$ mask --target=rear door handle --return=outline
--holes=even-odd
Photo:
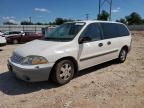
[[[107,45],[111,45],[111,42],[109,41],[108,40]]]
[[[98,46],[101,47],[103,46],[103,43],[99,43]]]

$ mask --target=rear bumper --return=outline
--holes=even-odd
[[[48,80],[53,64],[50,64],[44,67],[39,67],[38,69],[38,66],[27,66],[27,67],[19,65],[20,64],[17,64],[13,63],[9,58],[8,63],[8,67],[9,71],[13,73],[16,77],[22,80],[29,82],[33,82],[44,81]]]

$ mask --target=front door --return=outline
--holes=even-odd
[[[102,40],[102,33],[100,27],[101,26],[97,23],[91,23],[93,24],[89,24],[86,29],[85,29],[80,37],[80,38],[84,37],[82,38],[87,38],[88,40],[89,41],[85,41],[81,44],[79,44],[79,64],[80,70],[88,67],[94,66],[94,65],[102,63],[104,60],[105,62],[105,58],[104,56],[105,50],[107,46],[105,44],[104,46],[104,41],[106,40]]]

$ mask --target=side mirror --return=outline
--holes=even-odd
[[[81,44],[85,42],[91,41],[91,38],[87,37],[80,37],[78,42],[80,43],[78,44]]]

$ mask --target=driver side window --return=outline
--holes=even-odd
[[[99,27],[99,24],[97,23],[93,23],[89,25],[86,27],[86,28],[83,32],[81,36],[79,37],[84,37],[89,38],[90,41],[96,41],[101,40],[101,31]]]

